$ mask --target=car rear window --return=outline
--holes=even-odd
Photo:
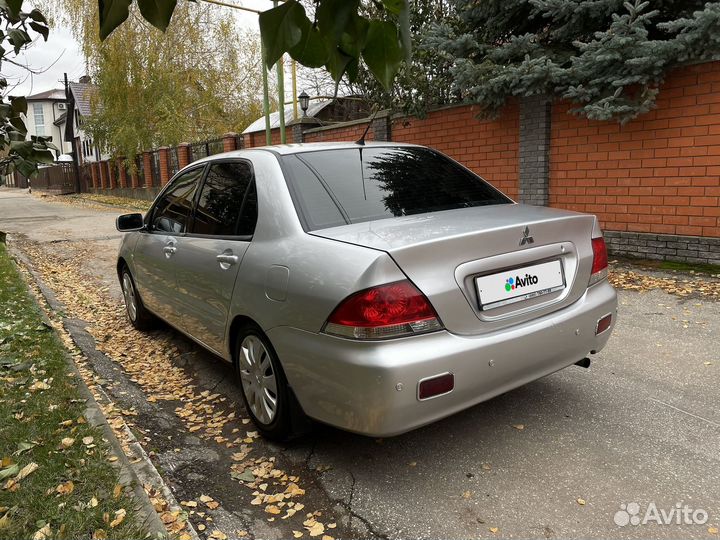
[[[308,230],[313,230],[373,220],[469,207],[512,203],[512,201],[479,177],[441,154],[426,148],[406,147],[357,147],[359,148],[306,152],[284,156],[283,161],[290,178],[291,189],[296,206],[307,223]]]

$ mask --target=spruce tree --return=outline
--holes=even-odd
[[[660,84],[669,70],[683,64],[711,60],[720,58],[720,2],[703,2],[696,0],[664,0],[624,2],[620,0],[454,0],[456,19],[435,24],[427,41],[439,49],[452,64],[453,87],[464,99],[480,103],[489,114],[499,110],[510,96],[548,95],[568,99],[575,105],[572,111],[594,119],[627,121],[652,108]]]

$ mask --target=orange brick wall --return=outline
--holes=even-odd
[[[266,145],[266,134],[264,130],[263,131],[250,133],[243,136],[244,146],[246,148],[257,147]],[[280,132],[278,127],[271,130],[271,141],[274,146],[280,144]],[[290,129],[286,129],[286,136],[289,140],[291,137]]]
[[[483,177],[511,197],[516,198],[518,194],[518,173],[519,118],[517,104],[512,104],[505,108],[495,120],[480,120],[476,118],[478,111],[477,107],[468,105],[442,109],[428,114],[424,119],[412,118],[400,118],[393,120],[391,134],[393,141],[415,143],[429,146],[449,155]]]
[[[683,68],[669,75],[658,96],[656,109],[623,126],[615,122],[598,122],[576,117],[567,113],[568,105],[554,104],[552,112],[550,166],[550,205],[598,215],[605,230],[720,237],[720,61]]]
[[[304,134],[304,142],[349,141],[358,141],[367,127],[367,123],[348,126],[338,127],[338,128],[307,133]],[[366,141],[373,141],[374,135],[371,127],[366,136]]]

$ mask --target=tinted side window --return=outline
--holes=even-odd
[[[156,205],[153,214],[152,229],[177,234],[186,232],[192,208],[194,196],[203,173],[204,167],[199,167],[180,176],[173,183]]]
[[[288,155],[284,162],[292,178],[292,182],[298,205],[301,212],[307,221],[310,230],[328,228],[343,225],[347,223],[340,211],[323,185],[308,166],[295,155]]]
[[[255,193],[252,170],[249,164],[244,162],[230,162],[226,163],[216,163],[211,166],[200,194],[193,222],[192,232],[197,234],[230,236],[235,235],[252,235],[257,221],[257,200]]]

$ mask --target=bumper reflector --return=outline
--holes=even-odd
[[[451,373],[444,373],[444,374],[421,380],[418,385],[418,399],[423,400],[449,393],[454,389],[454,375]]]
[[[612,319],[612,314],[609,314],[598,320],[596,328],[596,335],[598,335],[607,330],[608,330],[611,325]]]

